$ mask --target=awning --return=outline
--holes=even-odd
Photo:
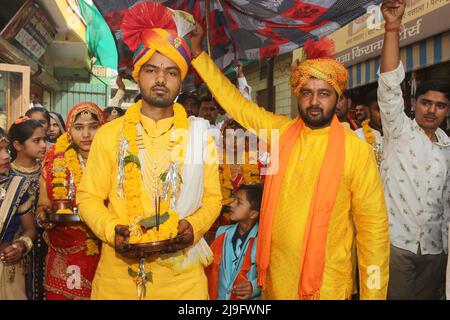
[[[406,71],[409,72],[445,62],[450,60],[450,32],[445,32],[405,47],[401,48],[400,55]],[[380,56],[352,66],[348,68],[349,72],[349,89],[352,89],[372,83],[378,80],[378,76],[377,74],[380,64]]]

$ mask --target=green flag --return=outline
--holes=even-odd
[[[86,23],[86,42],[88,46],[89,54],[92,57],[97,57],[93,65],[98,65],[116,70],[118,67],[118,55],[116,45],[112,33],[103,17],[95,7],[90,5],[83,0],[78,0],[81,14]]]

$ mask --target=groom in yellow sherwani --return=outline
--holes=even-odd
[[[153,16],[152,12],[166,9],[158,4],[145,2],[136,6],[123,18],[122,31],[124,41],[135,54],[133,58],[133,76],[141,89],[142,99],[129,108],[125,116],[109,123],[99,130],[91,148],[90,157],[76,197],[82,219],[102,242],[101,257],[93,282],[92,299],[138,299],[140,277],[135,276],[139,266],[138,261],[128,247],[127,240],[130,234],[130,226],[139,216],[152,211],[156,204],[155,195],[163,192],[159,186],[161,174],[172,168],[183,177],[178,195],[172,193],[179,188],[173,186],[167,200],[163,200],[161,206],[169,207],[179,215],[178,230],[179,239],[174,249],[179,251],[145,258],[146,288],[145,299],[208,299],[208,290],[204,267],[211,261],[212,253],[202,237],[219,215],[221,204],[221,194],[217,164],[214,160],[215,142],[207,135],[208,121],[192,117],[188,119],[183,107],[174,101],[179,92],[190,63],[191,52],[186,34],[179,34],[177,30],[157,28],[158,24],[165,26],[178,24],[183,18],[167,10],[157,22],[150,23]],[[187,136],[180,141],[177,131],[187,131]],[[210,161],[203,161],[202,154],[212,154]]]
[[[389,268],[389,241],[388,220],[381,181],[371,146],[363,142],[348,128],[341,125],[335,115],[336,105],[341,94],[346,89],[348,74],[344,66],[332,58],[333,43],[327,39],[322,39],[318,42],[307,41],[304,48],[307,58],[294,68],[291,79],[292,92],[297,98],[300,116],[293,120],[288,117],[273,114],[244,98],[221,72],[202,49],[201,42],[204,32],[198,25],[191,40],[193,56],[192,65],[203,79],[219,104],[245,128],[275,130],[280,132],[280,144],[279,157],[272,155],[275,170],[266,178],[259,229],[257,253],[258,283],[263,288],[263,299],[351,299],[354,287],[354,271],[357,257],[361,299],[386,299]]]

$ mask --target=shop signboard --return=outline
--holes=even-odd
[[[26,54],[35,61],[39,61],[42,56],[55,37],[57,32],[48,16],[40,6],[39,4],[32,0],[27,0],[18,11],[11,20],[1,32],[0,36],[7,40]]]
[[[369,9],[367,14],[357,19],[343,28],[333,33],[330,37],[335,42],[336,48],[336,58],[346,66],[348,67],[375,57],[379,56],[383,45],[384,31],[384,21],[381,13],[380,6],[374,6]],[[450,11],[450,0],[409,0],[403,21],[404,27],[400,33],[401,47],[409,45],[446,31],[450,29]]]

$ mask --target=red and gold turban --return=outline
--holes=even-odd
[[[329,84],[337,91],[338,95],[340,95],[347,89],[348,77],[348,70],[339,62],[331,57],[333,56],[334,45],[333,41],[327,38],[323,38],[316,42],[315,42],[310,39],[307,40],[304,46],[304,53],[305,59],[297,66],[293,68],[290,83],[291,81],[291,90],[296,96],[300,96],[300,91],[308,79],[314,78],[326,81]]]
[[[105,118],[101,109],[101,108],[94,103],[90,102],[81,102],[77,104],[68,112],[66,123],[67,132],[69,132],[74,123],[76,118],[79,114],[84,113],[88,116],[90,117],[91,114],[96,116],[102,126],[105,122]]]
[[[134,54],[133,59],[133,70],[132,75],[135,81],[138,80],[141,67],[150,59],[155,52],[159,52],[172,60],[180,68],[181,74],[181,78],[184,79],[188,71],[192,57],[190,40],[187,36],[188,33],[195,29],[195,21],[191,15],[181,11],[172,10],[159,3],[147,2],[142,2],[129,9],[122,20],[121,29],[123,40]]]

